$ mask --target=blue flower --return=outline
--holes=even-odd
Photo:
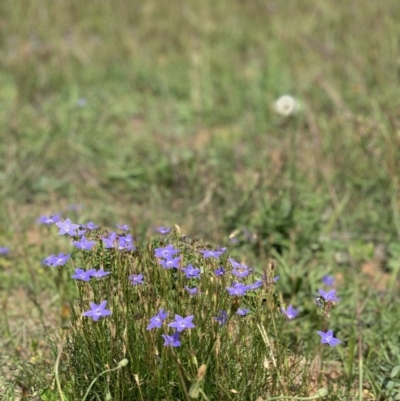
[[[150,323],[147,327],[147,330],[150,330],[154,328],[161,328],[162,326],[162,322],[167,318],[168,314],[168,312],[165,312],[163,307],[156,315],[150,318]]]
[[[165,227],[159,226],[157,229],[158,232],[163,235],[168,234],[171,230],[171,228],[167,228]]]
[[[176,329],[179,333],[185,329],[190,329],[195,327],[195,326],[192,322],[194,316],[192,315],[184,318],[179,315],[175,314],[175,321],[172,322],[167,325],[170,327],[176,328]]]
[[[71,236],[77,235],[76,234],[76,230],[79,229],[79,225],[77,224],[73,224],[69,218],[65,219],[67,220],[55,222],[57,223],[56,224],[59,228],[59,235],[63,235],[67,234]]]
[[[173,245],[169,245],[164,248],[156,248],[155,251],[155,257],[158,258],[165,258],[165,259],[173,257],[175,254],[179,252],[179,250],[175,249],[174,249]]]
[[[332,302],[339,301],[339,298],[336,297],[336,290],[334,289],[331,290],[326,292],[324,290],[320,289],[319,288],[319,293],[323,299],[327,302]]]
[[[335,278],[333,276],[329,275],[325,275],[322,279],[323,284],[325,284],[327,286],[333,286],[335,282]]]
[[[180,334],[177,330],[172,336],[170,336],[166,334],[162,334],[162,336],[164,339],[164,346],[170,346],[177,347],[181,345],[180,341],[179,340]]]
[[[10,250],[9,249],[8,247],[2,247],[4,246],[0,247],[0,255],[4,255],[8,254]]]
[[[188,268],[182,268],[182,271],[184,271],[186,276],[186,278],[200,278],[200,269],[196,268],[195,268],[190,264],[186,267]]]
[[[143,274],[136,275],[134,274],[129,276],[129,280],[131,281],[133,285],[144,284],[143,278]]]
[[[259,288],[263,285],[263,281],[261,280],[259,280],[254,283],[250,284],[246,286],[247,288],[247,290],[255,290]]]
[[[100,319],[100,318],[104,316],[108,316],[112,313],[111,312],[110,310],[105,309],[107,301],[102,301],[98,306],[97,304],[90,302],[90,304],[91,310],[84,312],[83,315],[84,316],[92,317],[93,320],[96,321]]]
[[[115,242],[117,238],[117,234],[115,232],[111,232],[108,237],[102,237],[102,241],[103,241],[104,248],[108,249],[116,247],[115,246]]]
[[[71,276],[72,278],[83,281],[89,281],[94,274],[96,273],[96,269],[91,269],[87,271],[84,270],[76,267],[74,275]]]
[[[221,310],[218,312],[218,316],[214,318],[215,320],[216,321],[222,326],[226,324],[228,320],[228,316],[227,312]]]
[[[284,315],[290,320],[295,318],[299,313],[299,310],[294,308],[292,305],[288,305],[290,306],[286,309],[282,307],[281,310]]]
[[[90,250],[95,246],[96,242],[97,241],[92,241],[88,240],[84,235],[79,241],[75,241],[71,242],[76,246],[76,248],[83,250]]]
[[[85,234],[87,230],[85,229],[78,228],[80,229],[76,230],[76,236],[81,237]]]
[[[245,265],[243,265],[232,258],[228,258],[228,260],[231,264],[232,268],[235,269],[247,268],[247,266]]]
[[[65,264],[69,259],[71,255],[69,254],[63,255],[65,254],[61,253],[58,255],[51,255],[47,257],[43,260],[43,263],[47,265],[52,267],[61,266],[65,265]]]
[[[101,278],[106,276],[112,273],[108,271],[104,271],[104,269],[99,269],[97,272],[95,269],[94,273],[91,274],[92,277],[97,278]]]
[[[250,309],[237,308],[239,309],[237,310],[236,314],[241,316],[245,316],[249,313]]]
[[[333,333],[332,330],[328,330],[326,333],[319,331],[316,332],[321,336],[321,344],[325,344],[326,343],[333,347],[341,343],[341,341],[336,338],[333,337]]]
[[[59,214],[55,214],[57,215],[47,216],[42,216],[38,219],[38,223],[39,222],[43,224],[50,225],[56,223],[60,221],[61,217]]]
[[[165,259],[160,259],[159,261],[161,265],[162,265],[164,269],[177,268],[179,268],[179,265],[181,260],[181,256],[179,256],[175,258],[171,257],[169,257]]]
[[[123,225],[116,225],[116,227],[123,231],[129,231],[129,227],[125,224],[121,224]]]
[[[86,224],[86,228],[90,230],[93,230],[99,227],[99,225],[96,225],[92,222],[90,222]]]
[[[246,268],[241,268],[239,269],[232,269],[232,274],[239,278],[244,278],[248,276],[251,272],[252,271]]]
[[[133,251],[136,250],[132,236],[129,234],[124,236],[119,237],[117,246],[119,250]]]
[[[215,258],[219,258],[224,252],[224,250],[220,249],[222,250],[214,250],[216,251],[208,250],[200,250],[200,254],[201,252],[203,256],[205,258],[211,258],[211,257]]]
[[[193,296],[194,295],[200,294],[199,293],[199,292],[198,288],[189,288],[189,287],[185,285],[185,287],[184,285],[185,289],[189,292],[189,294]]]
[[[221,265],[219,268],[214,270],[215,275],[218,277],[223,276],[225,272],[224,268]]]
[[[232,287],[226,287],[227,290],[231,296],[244,296],[248,288],[247,287],[247,286],[241,283],[233,283]]]

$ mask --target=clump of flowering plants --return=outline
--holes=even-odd
[[[279,301],[273,267],[267,268],[258,276],[253,269],[231,257],[225,248],[212,249],[201,244],[193,244],[181,237],[178,229],[159,231],[159,235],[145,244],[137,245],[127,226],[122,226],[115,232],[108,232],[92,223],[85,225],[74,224],[69,220],[55,219],[60,235],[71,236],[72,253],[47,256],[43,261],[50,269],[57,269],[58,285],[62,280],[64,288],[76,287],[72,303],[70,321],[65,320],[59,359],[64,355],[61,369],[57,370],[57,381],[60,394],[68,394],[68,400],[82,399],[147,400],[231,399],[236,393],[241,400],[256,400],[280,394],[296,395],[309,393],[309,383],[304,378],[304,367],[288,361],[284,344],[279,344],[279,329],[300,312],[291,305],[286,308]],[[332,333],[319,332],[323,342],[333,346],[340,341],[333,338]],[[303,379],[299,380],[300,370],[303,370]]]

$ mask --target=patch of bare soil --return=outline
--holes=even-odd
[[[373,259],[375,260],[368,261],[362,264],[361,269],[362,274],[371,285],[371,287],[375,289],[379,292],[384,291],[388,288],[388,284],[390,280],[391,275],[383,270],[381,263],[377,260]]]

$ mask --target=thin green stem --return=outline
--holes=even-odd
[[[103,375],[109,372],[115,371],[120,369],[128,364],[128,360],[124,359],[114,368],[110,369],[108,369],[102,372],[94,379],[93,380],[89,386],[82,400],[83,401],[85,401],[91,389],[97,380]]]
[[[64,398],[60,383],[58,371],[59,369],[59,365],[63,349],[66,336],[66,330],[63,330],[62,333],[61,341],[58,350],[58,352],[54,368],[55,379],[57,387],[58,392],[60,396],[60,401],[64,401]]]

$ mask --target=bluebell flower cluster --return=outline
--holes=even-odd
[[[48,266],[53,267],[61,266],[65,265],[68,260],[70,259],[71,255],[72,254],[67,254],[61,253],[58,255],[51,255],[47,257],[43,260],[43,263]]]
[[[91,278],[102,278],[112,273],[108,271],[104,271],[104,269],[100,269],[98,270],[94,269],[84,270],[76,267],[74,275],[71,276],[72,278],[83,281],[90,281]]]
[[[103,245],[105,249],[116,249],[120,251],[135,251],[136,249],[133,238],[130,234],[125,234],[120,235],[114,232],[112,232],[107,236],[102,238]]]
[[[254,270],[245,264],[230,257],[226,259],[225,254],[227,248],[218,248],[214,250],[202,249],[183,267],[183,258],[187,256],[171,244],[164,244],[172,236],[158,237],[164,246],[154,249],[154,257],[163,269],[177,269],[177,271],[164,272],[182,283],[184,273],[185,278],[192,281],[191,285],[184,285],[183,293],[190,302],[195,302],[197,296],[201,294],[200,289],[204,283],[204,279],[210,274],[212,280],[225,288],[229,296],[233,297],[231,310],[232,316],[235,314],[242,317],[237,319],[251,319],[250,309],[240,304],[242,300],[246,301],[247,297],[239,299],[252,291],[256,291],[263,287],[268,288],[279,280],[279,276],[267,278],[265,274],[260,278],[255,276]],[[54,225],[58,227],[60,235],[66,235],[72,237],[72,244],[85,255],[93,251],[97,254],[118,255],[131,255],[127,252],[136,251],[135,243],[127,225],[117,225],[121,233],[111,232],[104,235],[99,226],[92,222],[83,225],[72,223],[70,219],[62,220],[59,214],[47,216],[40,216],[39,222],[46,225]],[[178,314],[174,314],[174,320],[166,323],[169,313],[162,307],[150,320],[146,330],[161,329],[165,332],[161,334],[165,346],[180,347],[184,331],[197,328],[193,322],[194,314],[184,317]],[[76,266],[74,273],[71,277],[79,282],[87,282],[103,279],[108,276],[113,272],[94,268],[84,269]],[[140,296],[148,291],[151,286],[142,273],[136,271],[136,264],[132,263],[133,271],[128,277],[135,293]],[[92,318],[94,322],[111,315],[112,311],[106,308],[108,300],[103,300],[98,304],[90,301],[90,310],[84,311],[83,316]],[[336,289],[324,290],[320,288],[317,303],[323,309],[326,314],[339,299],[336,295]],[[54,267],[65,266],[71,259],[71,254],[60,254],[47,256],[43,261],[46,266]],[[340,340],[334,337],[331,329],[326,332],[317,331],[322,343],[334,346],[340,344]],[[290,304],[287,308],[282,306],[280,310],[283,316],[288,320],[295,319],[301,312]],[[219,310],[218,315],[212,318],[221,326],[226,325],[231,316],[225,310]],[[325,276],[322,282],[327,286],[332,286],[334,282],[332,276]],[[171,233],[170,228],[158,227],[159,234],[164,235]],[[83,283],[79,283],[80,288],[92,288]],[[213,270],[207,271],[204,266],[212,265]],[[230,278],[234,280],[230,286],[225,285]],[[200,299],[204,299],[207,294],[206,290],[205,295],[201,295]],[[195,279],[200,284],[193,286]],[[172,329],[176,330],[172,334],[167,331]],[[207,263],[204,259],[211,259]],[[83,256],[83,261],[88,256]]]
[[[181,261],[181,256],[174,256],[179,253],[179,250],[174,248],[173,245],[167,245],[166,247],[162,248],[156,248],[155,250],[154,257],[159,258],[159,262],[164,269],[169,269],[174,268],[178,269],[180,265]]]

